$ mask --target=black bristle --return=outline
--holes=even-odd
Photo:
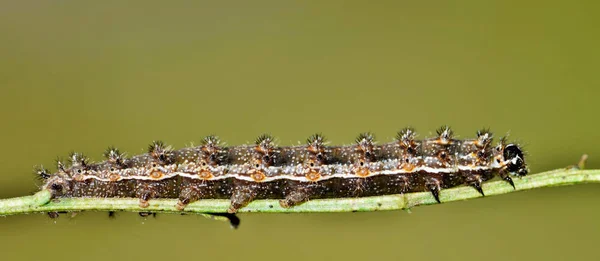
[[[62,172],[65,172],[66,171],[66,167],[65,164],[64,164],[62,159],[57,157],[55,160],[57,167],[58,170]]]
[[[267,133],[259,135],[255,141],[255,144],[261,146],[266,146],[270,145],[273,141],[273,137],[269,134],[265,134]]]
[[[171,149],[170,147],[165,145],[162,141],[153,141],[149,146],[148,151],[151,156],[157,160],[162,164],[168,164],[173,160],[170,154],[171,153]]]
[[[505,136],[500,138],[500,142],[499,146],[500,146],[504,147],[508,142],[508,138]]]
[[[84,167],[88,165],[88,158],[84,155],[80,153],[75,152],[71,152],[69,155],[69,159],[71,166],[82,166]]]
[[[109,162],[121,165],[123,162],[123,155],[119,150],[119,149],[113,146],[111,146],[107,148],[103,154],[103,155]]]
[[[407,143],[408,143],[414,140],[416,136],[416,133],[414,129],[410,127],[408,127],[399,131],[396,136],[396,140],[400,142]]]
[[[167,149],[163,141],[157,140],[158,141],[153,141],[148,147],[148,153],[155,154],[157,154],[164,153]]]
[[[321,146],[326,142],[326,138],[321,134],[320,133],[316,133],[308,137],[306,141],[308,146]]]
[[[51,174],[50,173],[47,169],[40,165],[41,166],[36,166],[34,169],[36,176],[40,179],[44,180],[50,178]]]
[[[220,140],[218,136],[212,135],[208,135],[201,140],[200,144],[203,146],[220,146]]]
[[[448,140],[452,139],[454,133],[450,127],[446,125],[444,125],[439,128],[438,128],[436,132],[439,137],[444,140]]]
[[[363,132],[365,133],[360,133],[355,140],[356,143],[360,145],[362,145],[366,143],[373,143],[375,140],[375,135],[369,132]]]
[[[477,138],[480,144],[485,145],[490,144],[493,138],[493,134],[494,133],[490,132],[489,128],[485,128],[478,131],[477,132]]]
[[[493,135],[493,134],[490,130],[489,128],[483,128],[477,131],[477,137],[479,138],[486,135],[487,133],[487,136],[492,137]]]

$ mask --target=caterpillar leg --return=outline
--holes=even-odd
[[[152,192],[150,191],[143,191],[138,194],[139,202],[139,206],[142,208],[146,208],[149,206],[149,202],[148,202],[152,197]]]
[[[310,194],[308,190],[303,188],[299,188],[290,192],[284,199],[279,201],[279,204],[284,208],[291,208],[291,207],[299,205],[309,200],[310,196]]]
[[[516,188],[513,181],[508,172],[504,171],[500,171],[500,173],[499,174],[502,179],[510,184],[513,188],[513,189],[517,189]]]
[[[486,196],[485,195],[482,188],[482,184],[483,180],[481,175],[470,175],[465,182],[469,185],[476,189],[482,196]]]
[[[142,183],[138,183],[138,185],[136,191],[136,196],[139,200],[139,206],[142,208],[147,208],[149,205],[149,200],[155,197],[155,190],[152,189],[150,185],[145,183],[142,180]]]
[[[441,202],[439,198],[439,194],[441,189],[441,182],[439,179],[431,177],[426,182],[426,187],[432,194],[438,203],[442,203]]]
[[[221,189],[223,184],[218,181],[196,180],[184,180],[181,184],[181,190],[178,196],[179,200],[176,206],[177,209],[181,211],[184,210],[187,205],[196,201],[207,198],[229,198],[231,195],[224,195]]]
[[[257,187],[251,184],[248,184],[244,186],[237,186],[232,193],[230,206],[227,213],[235,213],[241,208],[247,206],[250,202],[254,200],[258,194],[258,190]]]
[[[200,198],[200,194],[199,191],[193,188],[188,186],[189,187],[184,187],[180,193],[179,198],[179,200],[176,206],[177,210],[183,211],[188,204],[196,201]]]

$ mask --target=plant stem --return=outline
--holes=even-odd
[[[123,211],[169,213],[182,213],[175,208],[178,199],[160,199],[150,200],[150,206],[146,208],[140,208],[138,199],[132,198],[63,198],[51,201],[50,191],[42,190],[34,195],[0,200],[0,215],[8,215],[43,212],[74,212],[90,210],[99,211]],[[396,195],[356,198],[326,199],[312,200],[301,205],[288,209],[280,207],[278,200],[257,200],[251,203],[246,207],[239,210],[239,212],[273,212],[282,213],[305,212],[345,212],[391,210],[408,209],[412,207],[422,205],[437,204],[430,192],[420,192]],[[537,188],[587,183],[600,183],[600,170],[580,170],[576,168],[565,168],[514,179],[516,189],[512,188],[507,182],[501,180],[484,183],[483,187],[486,197]],[[229,206],[229,200],[221,199],[206,199],[189,204],[183,212],[200,214],[207,213],[225,213]],[[466,186],[442,190],[440,194],[440,201],[445,202],[464,200],[482,197],[474,188]]]

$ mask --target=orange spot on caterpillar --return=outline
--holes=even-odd
[[[261,171],[257,171],[253,173],[250,176],[254,181],[259,182],[263,181],[266,177],[266,175]]]
[[[120,175],[119,175],[115,173],[111,173],[109,176],[109,180],[114,182],[120,180]]]
[[[159,178],[163,177],[164,173],[162,171],[156,170],[152,170],[149,176],[153,179],[161,179]]]
[[[371,172],[370,171],[368,168],[364,167],[357,167],[354,172],[355,172],[356,175],[360,177],[365,177],[369,176]]]
[[[214,177],[211,171],[210,171],[203,169],[204,170],[200,170],[198,174],[199,177],[205,180],[208,180]]]
[[[315,182],[318,181],[321,177],[320,171],[310,170],[305,176],[307,180]]]
[[[402,165],[401,163],[401,168],[406,171],[408,172],[412,172],[416,167],[415,165],[408,163],[403,163]]]

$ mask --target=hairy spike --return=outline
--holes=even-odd
[[[443,140],[448,140],[452,139],[454,133],[453,132],[449,126],[445,125],[443,125],[436,131],[437,135]]]
[[[508,142],[508,138],[505,136],[504,136],[500,138],[500,142],[498,146],[501,146],[503,148]]]
[[[119,149],[112,146],[111,146],[107,148],[103,154],[103,155],[109,162],[121,165],[123,160],[123,155],[119,150]]]
[[[165,152],[170,150],[170,148],[164,144],[164,142],[157,140],[158,141],[153,141],[148,147],[148,153],[153,154],[153,155],[165,153]]]
[[[200,145],[205,146],[220,146],[221,142],[218,136],[212,135],[208,135],[201,140]]]
[[[270,134],[265,134],[267,133],[259,135],[255,141],[255,144],[261,146],[272,146],[274,139]]]
[[[396,140],[405,144],[407,144],[414,140],[416,137],[416,133],[414,129],[410,127],[408,127],[399,131],[396,136]]]
[[[39,166],[35,166],[34,169],[36,176],[40,179],[44,180],[50,178],[51,175],[49,171],[41,165]]]
[[[490,144],[493,138],[493,134],[494,133],[490,132],[489,128],[485,128],[478,131],[477,132],[477,138],[478,142],[482,147],[486,146]]]
[[[320,146],[324,144],[327,140],[323,135],[319,133],[316,133],[312,135],[306,140],[308,146]]]
[[[171,152],[171,147],[166,145],[161,141],[153,141],[149,146],[148,150],[150,155],[156,160],[157,160],[162,164],[170,164],[173,159],[170,154],[172,151]]]
[[[80,153],[75,152],[71,152],[69,156],[69,159],[71,166],[80,166],[85,167],[87,166],[89,162],[87,157]]]
[[[477,131],[477,137],[480,138],[488,136],[490,138],[494,137],[493,136],[493,133],[491,132],[489,128],[483,128]]]
[[[267,134],[262,134],[257,138],[255,142],[257,151],[264,153],[269,153],[275,148],[274,139],[271,135]]]
[[[364,132],[366,133],[360,133],[356,139],[355,140],[356,143],[360,145],[363,145],[367,143],[373,143],[375,140],[375,135],[369,132]]]
[[[57,168],[60,172],[64,172],[66,171],[66,167],[62,159],[58,157],[55,160],[57,167]]]

